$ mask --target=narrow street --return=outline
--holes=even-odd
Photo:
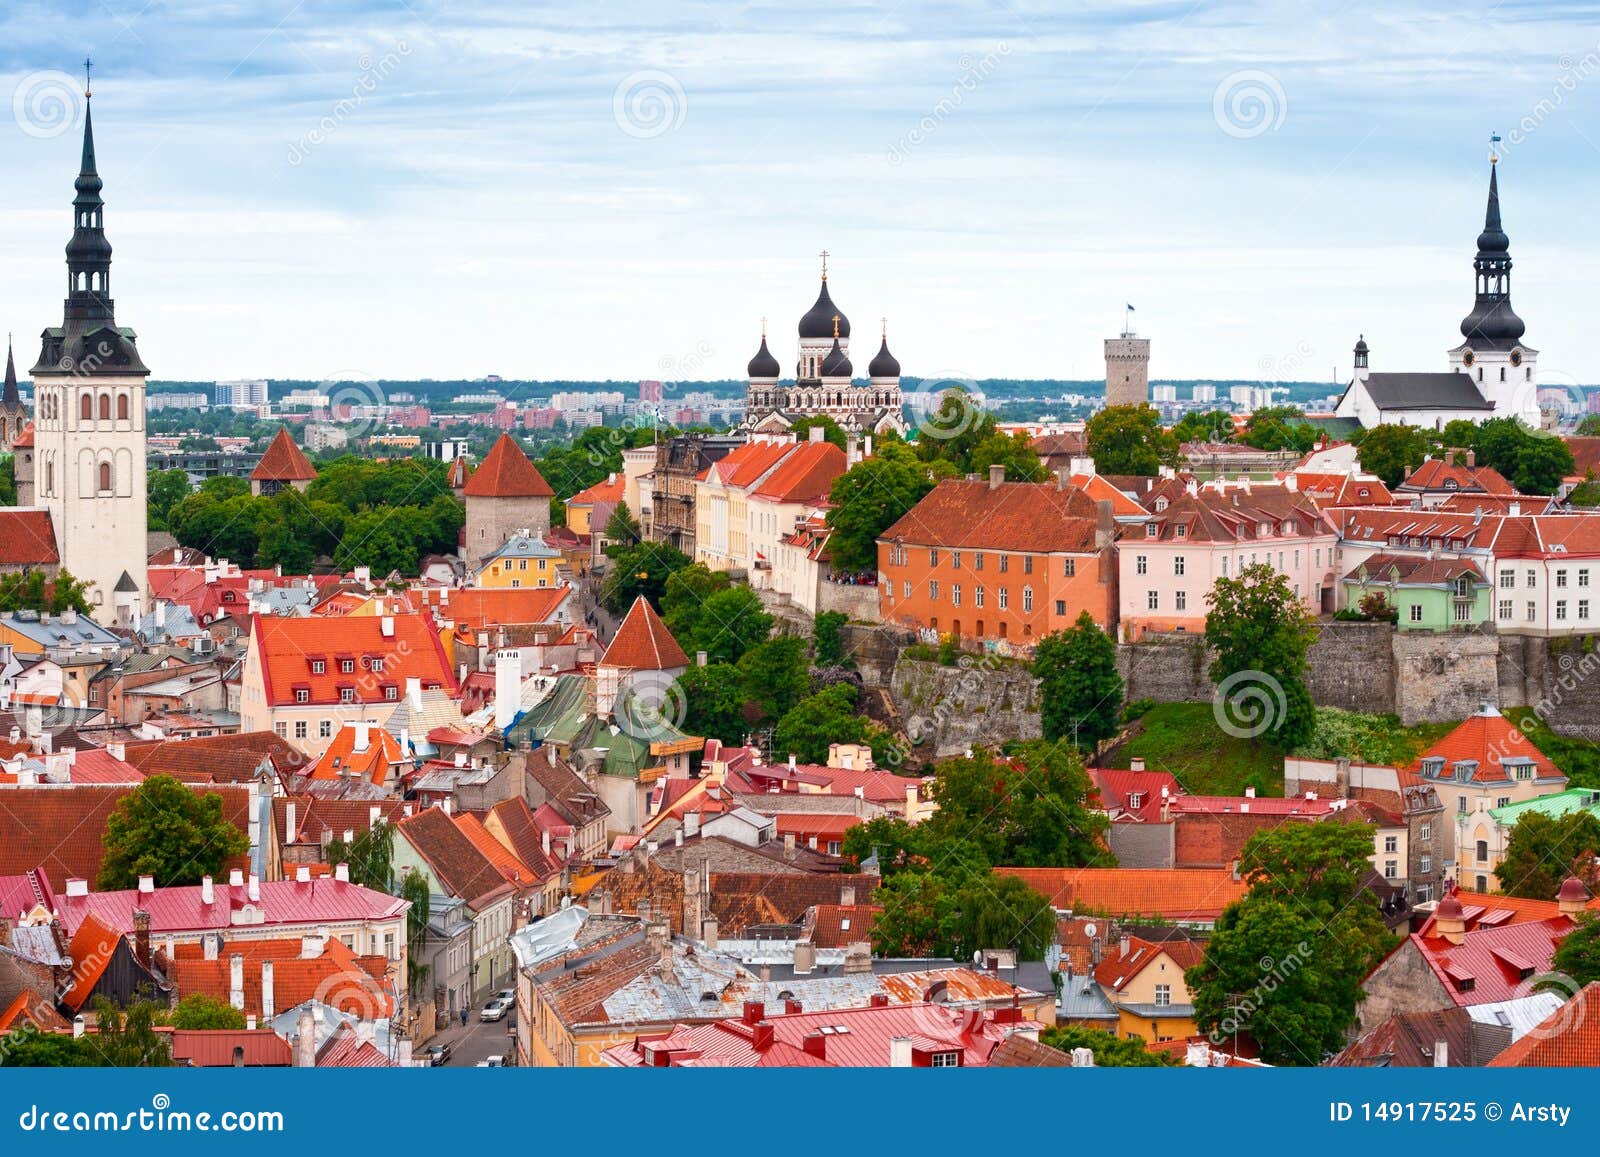
[[[458,1021],[434,1035],[428,1043],[449,1044],[453,1051],[447,1065],[453,1067],[471,1067],[493,1055],[503,1055],[509,1064],[515,1059],[515,1042],[514,1037],[515,1013],[511,1012],[499,1022],[481,1022],[474,1008],[467,1026],[463,1028]]]

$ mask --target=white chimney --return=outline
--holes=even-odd
[[[295,879],[297,883],[309,883],[311,878],[309,865],[302,864],[297,866]]]
[[[895,1037],[889,1041],[889,1068],[913,1067],[913,1050],[911,1038],[907,1037]]]
[[[67,894],[68,898],[85,897],[88,895],[88,880],[72,878],[67,880]]]
[[[154,892],[154,881],[152,875],[143,874],[138,877],[138,891],[143,894],[149,894]]]
[[[520,705],[521,667],[521,652],[510,648],[497,651],[495,657],[495,687],[494,720],[495,727],[503,733],[511,726]]]
[[[353,751],[359,753],[368,751],[370,747],[370,723],[364,720],[353,723],[354,737]]]
[[[380,620],[380,629],[381,635],[385,638],[393,638],[395,633],[395,621],[393,616],[382,616]]]
[[[1244,793],[1246,798],[1251,799],[1256,798],[1256,789],[1252,786],[1247,786]]]
[[[272,960],[264,960],[261,966],[261,1015],[269,1021],[275,1014],[274,996],[274,965]]]
[[[72,1035],[74,1039],[80,1038],[84,1036],[86,1027],[85,1017],[81,1014],[79,1014],[74,1017],[72,1024]]]
[[[251,873],[248,878],[247,887],[247,891],[248,899],[252,902],[259,903],[260,899],[260,881],[257,874]]]
[[[541,830],[541,837],[542,851],[544,855],[549,856],[551,851],[551,847],[550,834],[548,830]]]
[[[285,838],[287,842],[293,842],[296,834],[297,802],[290,800],[285,803]]]
[[[113,759],[124,762],[126,753],[125,744],[121,742],[107,742],[106,749]]]
[[[242,954],[235,953],[230,956],[230,1003],[234,1009],[243,1010],[244,1006],[244,959]]]
[[[380,805],[374,804],[369,807],[369,828],[376,827],[381,819],[382,813],[382,809]]]
[[[230,870],[229,879],[229,887],[244,887],[244,873],[242,869],[235,868]]]
[[[420,677],[408,677],[406,681],[406,696],[413,710],[422,710],[422,682]]]
[[[208,905],[213,904],[215,899],[214,890],[214,884],[211,876],[207,875],[202,877],[201,886],[201,893],[202,903]],[[69,896],[70,894],[70,880],[69,882]]]
[[[1444,1040],[1439,1040],[1435,1042],[1434,1058],[1433,1063],[1435,1067],[1449,1067],[1448,1042]]]
[[[349,883],[349,868],[348,863],[341,862],[335,866],[335,878],[337,882],[345,883]]]

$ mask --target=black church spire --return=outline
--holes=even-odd
[[[1510,299],[1512,261],[1509,252],[1509,239],[1502,226],[1497,177],[1497,157],[1491,157],[1491,172],[1484,227],[1478,238],[1478,251],[1474,260],[1475,280],[1475,301],[1473,309],[1461,323],[1460,329],[1470,347],[1481,350],[1506,350],[1517,344],[1525,332],[1525,323],[1513,311]]]

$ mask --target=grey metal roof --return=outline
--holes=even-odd
[[[1427,373],[1370,373],[1363,384],[1369,396],[1380,410],[1403,409],[1462,409],[1493,410],[1493,404],[1484,397],[1470,377],[1458,372],[1431,372]]]

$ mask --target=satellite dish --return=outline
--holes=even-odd
[[[1086,937],[1091,938],[1095,937],[1097,930],[1095,924],[1091,922],[1085,925],[1084,932]]]

